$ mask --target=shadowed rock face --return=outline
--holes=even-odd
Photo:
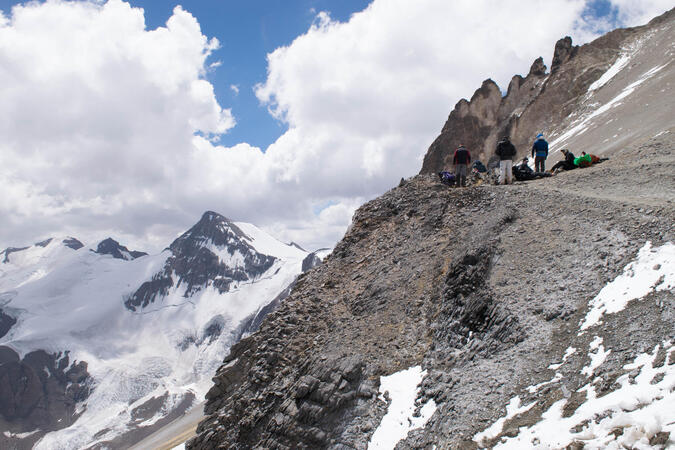
[[[11,348],[0,346],[0,414],[6,426],[14,431],[22,432],[31,431],[38,428],[43,431],[58,429],[71,424],[75,417],[75,404],[88,398],[90,378],[85,361],[70,363],[68,353],[49,354],[41,350],[28,353],[22,360]]]
[[[0,338],[4,337],[8,333],[12,326],[16,323],[16,319],[9,315],[4,313],[2,309],[0,309]]]
[[[229,291],[233,283],[249,281],[257,278],[267,271],[274,263],[276,258],[258,253],[249,243],[250,238],[230,220],[214,212],[206,212],[198,223],[172,243],[169,248],[172,254],[168,259],[162,271],[154,275],[150,281],[144,283],[125,303],[126,307],[134,311],[138,308],[146,307],[160,297],[167,295],[171,288],[184,288],[183,296],[187,298],[210,285],[222,293]]]
[[[107,238],[99,243],[95,252],[96,253],[104,255],[110,255],[117,259],[132,260],[147,255],[147,253],[138,251],[131,251],[127,249],[127,247],[121,245],[116,241],[111,238]]]

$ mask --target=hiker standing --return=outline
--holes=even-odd
[[[500,169],[499,184],[512,184],[512,159],[516,154],[516,147],[510,142],[510,138],[508,136],[504,136],[502,140],[498,144],[495,154],[499,156],[500,160]]]
[[[543,134],[538,134],[534,143],[532,147],[532,156],[535,160],[535,172],[545,172],[545,161],[548,155],[548,143],[544,138]]]
[[[461,144],[456,150],[453,157],[453,163],[455,168],[455,172],[456,186],[466,186],[467,166],[471,161],[470,152]]]

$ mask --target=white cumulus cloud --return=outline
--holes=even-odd
[[[203,210],[216,210],[236,220],[253,222],[310,249],[334,244],[346,228],[356,206],[396,185],[399,179],[418,173],[426,150],[457,101],[470,95],[489,76],[504,88],[515,73],[526,74],[533,60],[541,55],[549,63],[556,40],[570,34],[578,44],[594,37],[600,20],[585,17],[585,0],[530,0],[497,2],[489,0],[378,0],[343,24],[332,20],[328,13],[319,12],[309,31],[268,55],[268,78],[255,89],[260,102],[289,129],[266,150],[243,143],[229,148],[217,145],[218,136],[236,125],[232,113],[217,102],[213,86],[205,77],[220,64],[207,59],[220,43],[203,35],[196,17],[178,6],[164,28],[146,29],[143,11],[119,0],[105,2],[53,0],[19,6],[0,18],[0,177],[4,190],[0,200],[0,247],[23,244],[53,234],[71,234],[84,238],[111,234],[126,244],[149,242],[157,249],[167,245],[176,234],[195,222]],[[622,21],[645,20],[665,9],[661,1],[612,0]]]

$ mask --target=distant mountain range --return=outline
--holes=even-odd
[[[0,429],[0,448],[125,448],[203,399],[213,374],[234,342],[256,329],[263,317],[277,306],[299,274],[322,262],[315,254],[281,242],[250,224],[233,222],[215,212],[206,212],[196,224],[157,255],[130,250],[110,237],[90,249],[74,238],[49,239],[30,246],[4,249],[0,254]]]

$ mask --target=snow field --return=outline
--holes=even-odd
[[[387,376],[382,376],[379,391],[381,400],[385,402],[384,393],[388,391],[391,402],[387,411],[380,424],[372,436],[368,446],[369,450],[382,449],[393,449],[399,441],[405,438],[410,431],[424,427],[429,419],[436,410],[436,404],[432,398],[421,408],[419,417],[414,417],[415,405],[415,400],[419,391],[418,387],[427,372],[422,370],[420,366],[415,366]]]

